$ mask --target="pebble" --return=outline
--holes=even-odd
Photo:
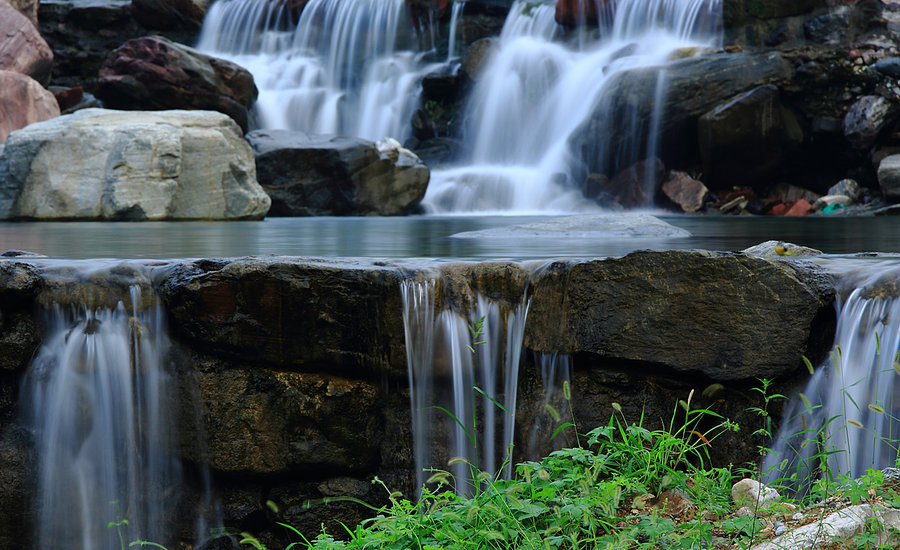
[[[794,521],[799,521],[803,519],[803,514],[798,512],[799,513],[795,513],[792,517]]]
[[[775,536],[779,536],[787,532],[787,527],[781,522],[776,520],[775,525],[774,534]]]

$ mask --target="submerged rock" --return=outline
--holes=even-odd
[[[0,157],[0,219],[81,220],[134,220],[261,219],[269,209],[270,201],[256,181],[252,153],[236,124],[224,114],[204,111],[130,112],[87,109],[27,127],[11,134]]]
[[[402,147],[395,140],[387,139],[375,143],[359,138],[314,135],[283,130],[257,130],[247,135],[256,157],[257,174],[261,184],[272,199],[271,216],[358,215],[401,215],[410,213],[424,197],[430,176],[429,168],[412,152]]]
[[[541,222],[457,233],[451,238],[480,239],[585,239],[636,238],[686,238],[691,236],[689,232],[646,214],[616,213],[618,214],[588,214],[563,217]]]

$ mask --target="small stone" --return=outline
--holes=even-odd
[[[823,211],[827,207],[838,206],[846,206],[853,203],[849,196],[843,195],[826,195],[816,200],[812,205],[812,211],[815,212]]]
[[[799,513],[795,513],[792,517],[793,521],[801,521],[803,518],[803,514],[798,512]]]
[[[786,526],[782,523],[782,522],[779,521],[775,522],[774,534],[775,536],[779,536],[783,534],[788,530]]]
[[[742,517],[753,517],[757,515],[751,508],[746,506],[741,506],[735,513],[735,517],[741,518]]]
[[[826,195],[845,195],[855,202],[859,197],[861,193],[861,190],[857,181],[853,179],[847,178],[841,180],[837,183],[828,189]]]
[[[687,173],[673,170],[662,186],[662,191],[670,200],[681,208],[684,212],[691,213],[699,211],[703,206],[709,192],[707,187],[701,182],[693,178]]]
[[[803,199],[799,199],[785,212],[784,216],[804,216],[808,215],[813,212],[812,206],[807,200]]]
[[[749,479],[743,479],[732,486],[732,497],[735,503],[757,509],[761,509],[767,504],[780,500],[780,494],[774,489],[767,487],[755,480]]]

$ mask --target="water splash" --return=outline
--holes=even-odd
[[[519,0],[512,7],[497,45],[472,95],[468,108],[465,140],[472,144],[472,153],[458,167],[434,172],[423,206],[431,213],[489,211],[538,212],[572,212],[596,207],[579,192],[589,166],[601,166],[609,173],[654,153],[656,136],[645,129],[646,121],[634,120],[626,132],[628,145],[591,152],[597,158],[585,159],[582,153],[573,154],[569,141],[578,129],[598,111],[610,110],[619,77],[624,71],[665,66],[677,48],[716,45],[720,40],[721,0],[623,0],[605,5],[598,10],[598,28],[590,35],[581,27],[574,40],[565,41],[566,34],[554,21],[553,4],[535,4]],[[597,118],[611,121],[622,113],[611,113]],[[664,89],[656,91],[657,102],[664,95]],[[598,131],[613,132],[611,125]],[[652,115],[658,125],[661,114]]]
[[[477,296],[471,313],[467,316],[448,307],[436,312],[434,298],[437,287],[435,281],[408,281],[401,284],[413,424],[414,450],[418,488],[425,483],[425,469],[433,467],[443,468],[450,457],[464,458],[452,468],[459,493],[469,493],[472,485],[470,464],[484,471],[497,473],[502,464],[506,477],[511,475],[510,455],[514,436],[519,363],[529,302],[525,299],[509,311],[484,296]],[[485,332],[482,345],[472,342],[470,328],[483,318]],[[447,431],[450,439],[445,443],[438,442],[438,434]],[[502,411],[492,400],[502,403]]]
[[[836,480],[838,474],[848,474],[856,479],[871,468],[878,469],[893,465],[900,454],[897,441],[900,436],[900,424],[896,415],[900,407],[900,397],[895,380],[900,373],[897,361],[900,348],[900,297],[877,290],[884,287],[882,281],[859,286],[837,301],[838,318],[834,349],[827,360],[817,368],[800,396],[793,398],[786,408],[783,424],[771,445],[771,453],[764,458],[762,469],[770,482],[781,480],[803,492],[824,472],[830,472]],[[888,276],[897,277],[894,267]]]
[[[410,118],[418,102],[420,79],[434,67],[423,62],[423,52],[434,40],[432,33],[417,33],[404,0],[310,0],[298,17],[291,10],[291,3],[262,0],[220,0],[211,7],[204,21],[198,45],[199,50],[238,62],[252,73],[260,91],[256,107],[259,127],[300,130],[312,133],[349,135],[375,140],[388,136],[403,141],[411,133]]]

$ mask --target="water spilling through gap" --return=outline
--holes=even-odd
[[[508,479],[513,469],[510,457],[514,436],[519,365],[529,302],[525,297],[513,308],[507,309],[483,296],[477,296],[473,310],[467,315],[449,307],[435,308],[435,292],[441,288],[434,280],[421,282],[408,280],[402,283],[403,313],[406,341],[417,485],[421,489],[427,477],[426,468],[445,468],[449,458],[463,458],[465,462],[457,462],[452,469],[460,494],[467,494],[471,488],[471,465],[483,471],[497,473],[502,469]],[[483,320],[484,333],[476,338],[472,330]]]
[[[762,470],[769,481],[786,480],[787,484],[805,493],[813,481],[829,472],[836,479],[839,474],[847,474],[854,478],[864,475],[868,469],[880,469],[894,465],[900,455],[900,423],[895,413],[900,409],[900,396],[895,381],[900,373],[897,361],[900,350],[900,298],[896,291],[900,269],[896,265],[878,266],[871,278],[861,281],[848,281],[837,303],[838,319],[833,351],[828,359],[818,367],[800,395],[793,398],[785,409],[782,425],[771,445],[772,452],[765,457]]]
[[[56,304],[48,315],[48,334],[23,383],[22,397],[28,422],[34,431],[39,459],[36,548],[71,548],[85,550],[112,550],[121,548],[120,533],[126,543],[143,539],[173,548],[179,535],[173,526],[184,519],[181,508],[185,479],[174,451],[176,444],[176,386],[169,358],[170,347],[161,306],[141,309],[141,290],[133,285],[129,307],[120,302],[116,308],[64,307]],[[205,537],[210,531],[201,511],[208,511],[208,495],[188,513],[197,514],[196,533]]]

